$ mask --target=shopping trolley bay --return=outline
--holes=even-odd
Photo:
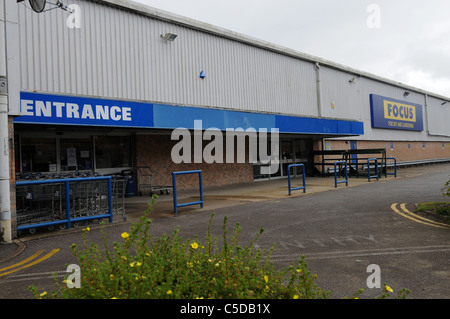
[[[75,174],[36,175],[18,176],[16,183],[16,204],[17,230],[19,235],[26,230],[32,234],[38,230],[52,230],[56,228],[64,229],[101,221],[105,219],[112,223],[114,214],[126,220],[124,200],[127,183],[127,177],[118,175],[108,176],[100,176],[92,174]]]

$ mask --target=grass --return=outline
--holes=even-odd
[[[450,224],[450,202],[423,202],[425,203],[421,203],[417,204],[417,207],[416,212],[418,213],[422,213],[430,215],[436,217],[441,220],[445,222]]]

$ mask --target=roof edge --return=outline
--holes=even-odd
[[[445,96],[400,82],[395,81],[381,76],[354,68],[315,56],[253,37],[221,27],[210,24],[146,5],[129,0],[94,0],[94,2],[104,3],[133,11],[137,13],[161,20],[170,22],[208,33],[240,42],[253,46],[313,63],[317,63],[321,65],[349,73],[381,82],[439,99],[450,102],[450,97]]]

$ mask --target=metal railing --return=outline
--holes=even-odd
[[[368,159],[367,160],[368,179],[369,183],[371,180],[371,178],[376,178],[377,180],[379,179],[378,168],[378,159],[376,158],[370,158]],[[371,175],[370,162],[372,162],[373,161],[375,165],[375,175]]]
[[[335,188],[337,188],[338,184],[342,183],[346,183],[346,186],[348,186],[348,166],[347,161],[337,161],[335,162],[334,163],[334,168],[335,184]],[[343,163],[345,167],[345,180],[339,180],[338,182],[337,171],[337,165],[340,165],[340,167]]]
[[[41,227],[52,227],[57,225],[61,228],[71,228],[72,225],[79,222],[107,218],[112,224],[113,218],[112,191],[110,175],[103,177],[76,178],[24,181],[20,181],[16,182],[17,226],[17,231],[26,230],[31,230]]]
[[[190,171],[186,171],[172,172],[173,192],[173,199],[174,211],[176,215],[178,211],[178,207],[182,207],[200,204],[202,209],[204,207],[203,194],[202,172],[202,170],[194,170]],[[198,174],[199,178],[199,184],[200,200],[198,201],[191,202],[178,204],[177,199],[176,176],[181,175],[185,175],[187,174]]]
[[[392,157],[387,157],[386,160],[393,160],[394,162],[394,166],[393,164],[394,170],[394,172],[392,173],[388,173],[386,170],[386,175],[394,175],[395,179],[397,176],[397,162],[396,158]],[[387,171],[387,166],[386,169]]]
[[[306,192],[305,177],[305,168],[304,164],[290,164],[292,165],[288,165],[288,187],[289,195],[291,195],[291,191],[294,190],[299,190],[303,189],[304,194]],[[294,187],[296,188],[291,187],[291,168],[294,167],[302,167],[302,171],[303,185],[302,187]]]

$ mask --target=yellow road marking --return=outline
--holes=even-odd
[[[1,273],[0,276],[4,276],[18,271],[32,266],[41,262],[49,258],[58,252],[61,249],[53,249],[51,252],[40,258],[30,263],[23,266],[4,273]],[[33,255],[21,262],[5,268],[1,269],[0,270],[1,271],[7,270],[13,268],[20,266],[33,259],[40,255],[43,251],[44,250],[39,250]]]
[[[442,223],[427,219],[423,217],[418,215],[411,212],[406,208],[406,204],[404,203],[403,202],[400,206],[403,211],[410,215],[414,217],[436,225],[440,225],[446,227],[446,228],[450,228],[450,226],[446,224]]]
[[[28,258],[20,262],[10,266],[0,269],[0,274],[3,271],[13,268],[17,267],[24,264],[40,255],[45,250],[38,250],[37,252]]]
[[[403,211],[405,212],[401,212],[397,207],[398,203],[395,203],[391,205],[391,209],[398,214],[404,217],[419,223],[430,226],[447,229],[450,229],[450,226],[444,225],[446,224],[442,224],[420,217],[414,214],[413,214],[407,210],[405,206],[407,204],[401,204],[400,206]],[[414,216],[418,218],[420,219],[418,219],[414,218]]]

